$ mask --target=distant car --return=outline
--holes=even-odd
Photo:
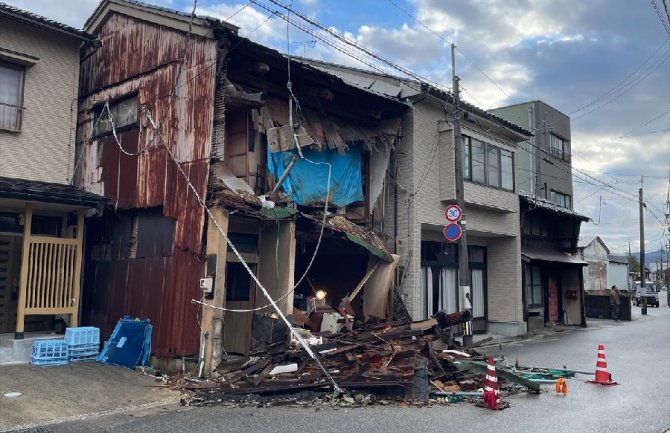
[[[634,301],[634,305],[639,306],[643,304],[646,298],[646,306],[653,306],[657,308],[660,306],[658,292],[653,282],[648,281],[642,286],[639,281],[636,281],[634,287],[635,297]]]

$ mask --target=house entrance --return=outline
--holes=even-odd
[[[16,322],[19,284],[20,254],[21,236],[0,235],[0,334],[14,332],[16,327]]]

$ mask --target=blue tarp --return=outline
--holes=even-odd
[[[137,366],[144,366],[149,365],[149,358],[151,350],[151,342],[152,326],[149,320],[141,320],[137,319],[123,318],[117,324],[105,346],[97,358],[97,362],[121,366],[133,369]]]
[[[362,151],[361,146],[351,146],[342,156],[335,150],[316,151],[311,149],[302,149],[305,158],[317,163],[327,162],[332,165],[330,188],[330,203],[335,206],[343,206],[364,200],[361,169]],[[325,202],[327,189],[328,166],[324,164],[316,165],[302,159],[298,159],[287,177],[282,184],[282,189],[296,204],[307,205]],[[268,169],[274,175],[275,179],[279,179],[296,151],[278,152],[273,153],[268,150]]]

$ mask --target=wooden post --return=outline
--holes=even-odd
[[[72,300],[69,300],[72,308],[70,327],[78,327],[78,314],[79,310],[81,278],[83,247],[83,240],[85,216],[85,211],[80,209],[77,213],[76,242],[76,251],[74,275],[74,282],[72,296]]]
[[[203,376],[209,376],[214,371],[221,361],[223,342],[223,324],[225,312],[204,306],[202,306],[201,336],[207,335],[203,354],[204,359]],[[207,232],[207,257],[214,256],[216,260],[212,299],[208,299],[203,296],[203,302],[220,307],[225,307],[225,284],[227,256],[227,243],[210,217]],[[229,218],[225,210],[218,208],[213,208],[212,215],[223,231],[227,234]]]
[[[25,315],[27,288],[27,280],[29,263],[29,259],[31,236],[32,217],[33,213],[31,204],[25,204],[24,221],[24,228],[22,250],[20,269],[19,290],[19,295],[15,339],[23,339],[24,335]]]

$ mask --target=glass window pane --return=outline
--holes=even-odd
[[[469,262],[472,263],[481,264],[485,264],[485,248],[481,247],[469,247],[468,251],[469,255]]]
[[[513,156],[512,152],[505,150],[501,150],[501,166],[502,188],[509,190],[514,190],[514,175],[513,160]]]
[[[489,146],[488,151],[488,184],[496,187],[500,187],[499,149],[493,146]]]
[[[22,82],[23,68],[16,66],[4,64],[0,63],[0,103],[15,106],[21,106],[21,86]]]
[[[136,123],[137,119],[137,106],[138,104],[137,97],[133,97],[119,102],[115,108],[115,123],[118,128],[130,125]]]
[[[485,175],[485,146],[483,142],[471,138],[471,149],[472,171],[472,181],[478,182],[485,183],[486,180]]]

